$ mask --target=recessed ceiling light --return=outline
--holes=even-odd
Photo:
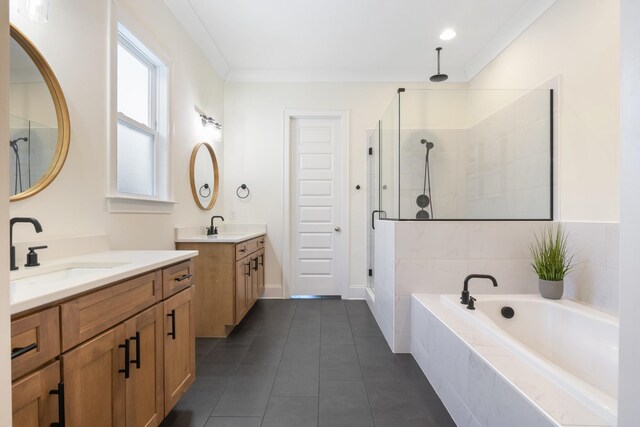
[[[456,32],[452,29],[446,29],[439,35],[440,39],[445,41],[453,39],[456,35]]]

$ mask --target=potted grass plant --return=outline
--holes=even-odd
[[[535,235],[535,242],[531,245],[532,265],[539,278],[539,289],[542,296],[549,299],[561,299],[564,288],[564,279],[572,267],[573,256],[569,254],[567,246],[567,235],[559,224],[555,227],[551,226],[546,227],[541,234],[541,236]]]

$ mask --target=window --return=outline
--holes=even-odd
[[[169,149],[167,136],[168,84],[168,69],[164,62],[123,25],[118,22],[116,82],[116,122],[114,164],[115,174],[115,192],[119,196],[132,197],[163,201],[169,199]]]

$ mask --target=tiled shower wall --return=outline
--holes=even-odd
[[[400,144],[400,200],[401,218],[414,218],[419,208],[416,203],[416,197],[424,192],[426,146],[420,143],[422,138],[434,143],[434,148],[430,153],[431,185],[433,200],[434,218],[466,219],[471,218],[545,218],[549,216],[550,148],[551,127],[549,90],[534,90],[509,103],[498,111],[480,118],[466,129],[402,129]],[[481,106],[483,100],[476,100]]]
[[[470,273],[485,273],[495,276],[500,286],[493,288],[487,280],[473,280],[470,285],[470,293],[538,293],[538,280],[530,264],[529,246],[534,239],[534,235],[550,224],[543,222],[479,222],[376,221],[376,249],[374,271],[375,302],[371,301],[372,309],[392,349],[397,352],[408,352],[410,347],[411,329],[411,295],[415,293],[458,294],[462,289],[464,278]],[[574,268],[565,281],[564,296],[617,315],[618,305],[618,245],[619,225],[615,223],[562,223],[568,233],[570,250],[574,255]]]

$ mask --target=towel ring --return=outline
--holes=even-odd
[[[198,190],[200,196],[204,198],[208,198],[211,194],[211,189],[208,183],[205,183],[200,187],[199,192]],[[202,194],[205,192],[206,190],[206,194]]]
[[[241,184],[236,190],[236,194],[238,198],[242,199],[246,199],[250,194],[250,191],[247,185],[245,184]],[[246,194],[242,195],[241,194],[242,191],[246,191]]]

